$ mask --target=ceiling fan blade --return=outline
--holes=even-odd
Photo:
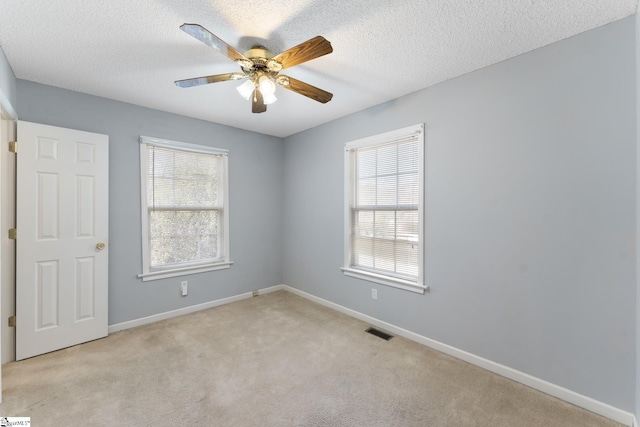
[[[328,102],[333,98],[333,94],[316,87],[309,84],[293,78],[288,76],[281,76],[287,78],[281,80],[285,82],[288,80],[288,84],[280,84],[285,88],[298,93],[319,102],[324,103]]]
[[[272,58],[272,60],[276,61],[282,64],[282,69],[284,69],[297,65],[333,52],[331,43],[321,36],[317,36],[313,38],[289,49]]]
[[[225,73],[227,74],[222,74],[206,76],[175,81],[175,84],[180,87],[185,88],[219,82],[233,80],[237,80],[247,77],[240,73]]]
[[[265,104],[264,103],[263,96],[259,89],[255,89],[252,98],[252,113],[261,113],[266,111],[267,109]]]
[[[215,49],[234,61],[242,60],[245,61],[249,61],[247,58],[234,48],[222,40],[200,25],[196,24],[191,24],[185,23],[179,27],[186,33]]]

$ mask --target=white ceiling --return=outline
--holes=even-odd
[[[639,0],[296,0],[179,0],[2,0],[0,7],[0,43],[17,78],[28,80],[276,136],[284,137],[554,42],[636,13]],[[320,34],[332,43],[333,53],[287,70],[286,74],[333,93],[333,100],[323,105],[281,87],[276,94],[280,99],[263,114],[252,114],[250,102],[240,97],[234,88],[240,84],[232,81],[185,89],[174,86],[173,80],[239,71],[234,62],[178,29],[184,22],[200,24],[243,53],[258,41],[276,54]]]

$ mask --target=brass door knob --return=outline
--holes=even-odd
[[[96,249],[99,250],[99,251],[104,249],[105,247],[105,243],[101,242],[100,242],[96,244]]]

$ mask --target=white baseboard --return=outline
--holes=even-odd
[[[638,423],[637,417],[633,416],[632,427],[640,427]]]
[[[204,303],[170,311],[112,325],[108,326],[108,332],[109,334],[128,329],[183,315],[234,302],[253,297],[252,292],[248,292],[242,294]],[[285,289],[284,285],[278,285],[258,290],[260,294],[264,294]]]
[[[444,353],[530,387],[612,420],[631,427],[639,427],[633,414],[554,384],[511,368],[415,333],[356,311],[323,299],[283,284],[281,288],[290,292],[365,322]]]

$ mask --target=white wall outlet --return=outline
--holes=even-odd
[[[371,290],[371,298],[375,300],[379,299],[378,298],[378,294],[377,289],[373,288]]]
[[[181,290],[181,295],[183,296],[187,296],[188,292],[188,285],[187,281],[182,281],[181,284],[180,288]]]

